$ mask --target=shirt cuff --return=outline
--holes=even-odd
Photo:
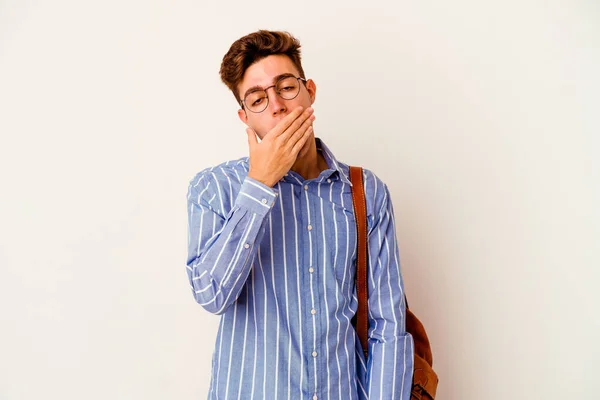
[[[249,209],[251,211],[259,215],[265,216],[270,211],[274,205],[279,191],[270,187],[250,177],[246,177],[243,183],[239,193],[236,199],[235,204],[241,208]]]

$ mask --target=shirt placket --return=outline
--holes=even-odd
[[[309,326],[308,331],[312,333],[308,339],[309,346],[306,346],[305,351],[309,353],[307,359],[310,360],[309,365],[310,386],[309,387],[310,399],[317,400],[320,398],[319,391],[323,384],[323,378],[321,373],[322,369],[322,356],[325,350],[322,346],[320,338],[322,329],[319,315],[321,292],[319,282],[319,278],[320,274],[318,262],[318,248],[316,230],[316,224],[318,216],[314,204],[314,197],[311,193],[311,186],[310,182],[303,182],[301,186],[301,198],[303,222],[305,235],[305,248],[307,251],[306,263],[308,267],[307,282],[310,294],[304,306],[304,316]]]

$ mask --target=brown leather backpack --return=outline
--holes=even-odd
[[[367,259],[368,255],[366,201],[363,182],[363,172],[361,167],[350,166],[350,179],[352,183],[352,191],[358,238],[357,268],[356,279],[358,302],[358,309],[353,321],[366,358],[368,356],[368,304],[367,281]],[[414,366],[411,399],[420,400],[434,400],[438,382],[438,377],[432,367],[432,350],[426,332],[421,322],[409,309],[405,295],[406,307],[406,331],[412,335],[414,343]]]

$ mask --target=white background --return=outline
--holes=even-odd
[[[112,0],[108,1],[0,1],[0,399],[206,399],[217,320],[194,302],[186,277],[186,193],[189,180],[204,167],[247,155],[246,133],[236,114],[236,103],[218,75],[221,59],[233,41],[259,28],[288,30],[302,41],[304,70],[318,85],[315,131],[342,161],[370,168],[389,185],[395,209],[403,272],[410,305],[428,328],[440,381],[439,400],[596,399],[600,392],[599,252],[600,242],[600,122],[600,6],[597,1],[513,0],[492,3],[472,0],[400,2],[233,2]]]

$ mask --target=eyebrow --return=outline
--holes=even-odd
[[[273,84],[279,80],[283,78],[291,77],[295,77],[295,75],[291,73],[284,73],[279,75],[278,75],[273,78],[272,81]],[[245,95],[241,98],[244,98],[250,93],[261,90],[264,90],[264,88],[260,86],[256,85],[251,87],[243,94]]]

